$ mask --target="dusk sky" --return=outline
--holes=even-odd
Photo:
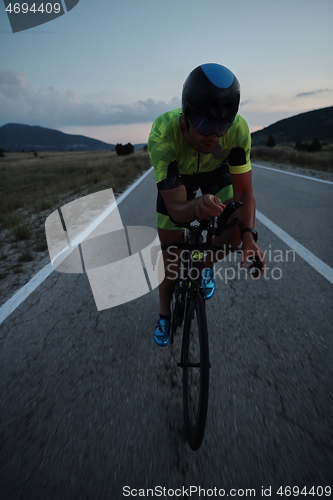
[[[333,0],[80,0],[77,6],[59,18],[40,26],[13,34],[5,9],[4,2],[0,2],[0,126],[10,122],[42,126],[96,138],[109,143],[146,143],[153,120],[161,113],[180,106],[182,85],[189,72],[201,63],[214,62],[225,65],[235,73],[241,85],[241,112],[253,131],[299,113],[333,105]]]

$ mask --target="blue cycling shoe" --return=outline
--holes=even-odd
[[[171,317],[161,317],[163,318],[159,318],[156,324],[154,335],[154,342],[159,346],[163,347],[169,345],[170,341],[170,333],[171,321]]]
[[[214,295],[216,286],[215,287],[214,272],[213,268],[204,268],[202,272],[202,286],[204,290],[204,297],[206,300],[210,299]]]

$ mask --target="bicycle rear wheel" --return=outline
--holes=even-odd
[[[198,292],[192,292],[187,298],[184,322],[182,352],[180,364],[183,370],[183,399],[185,427],[187,439],[192,450],[197,450],[201,445],[204,435],[206,422],[208,403],[209,381],[209,351],[207,325],[205,307],[203,296]]]

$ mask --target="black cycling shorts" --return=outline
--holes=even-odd
[[[198,190],[203,194],[211,194],[217,196],[223,203],[233,198],[233,190],[230,176],[228,163],[222,163],[215,170],[208,172],[204,172],[192,175],[183,175],[179,173],[175,162],[169,166],[167,179],[157,184],[158,190],[156,212],[157,210],[157,227],[163,229],[178,230],[180,229],[171,218],[168,212],[162,196],[161,191],[174,188],[184,184],[187,194],[187,200],[191,200],[195,197]]]

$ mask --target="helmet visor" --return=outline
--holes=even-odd
[[[233,122],[235,117],[230,117],[220,121],[215,121],[209,120],[206,116],[197,114],[192,112],[190,114],[190,122],[195,131],[201,135],[205,136],[209,136],[215,134],[220,137],[224,135],[228,131],[231,126]]]

